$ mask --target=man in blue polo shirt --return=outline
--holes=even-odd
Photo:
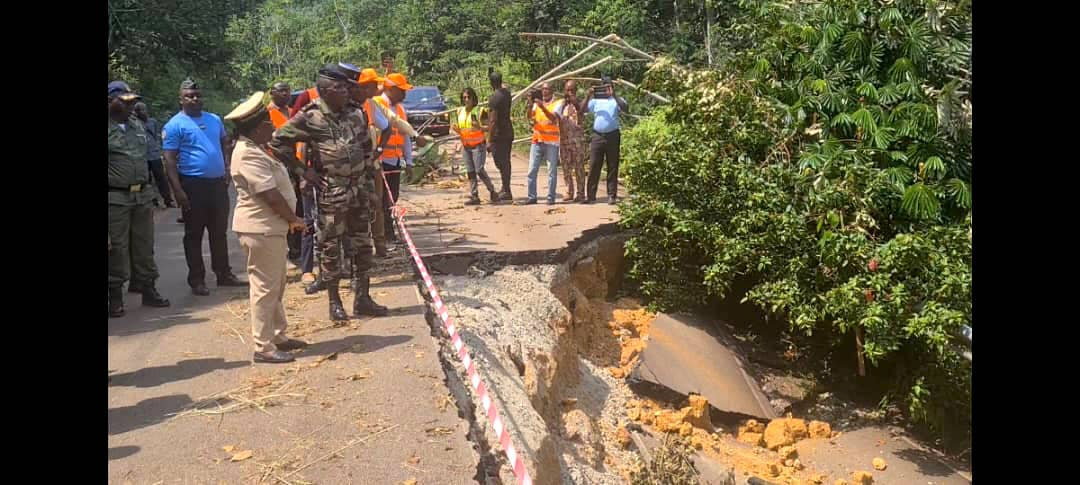
[[[624,99],[615,95],[611,79],[604,75],[601,84],[590,91],[580,111],[594,113],[593,133],[590,145],[590,165],[587,188],[586,203],[595,203],[601,168],[606,165],[607,169],[607,184],[608,204],[615,204],[617,200],[618,172],[620,153],[621,135],[619,125],[619,113],[627,111],[627,104]]]
[[[188,78],[180,85],[180,102],[182,110],[166,123],[163,134],[163,147],[167,170],[175,201],[181,208],[185,225],[184,245],[186,261],[189,269],[188,282],[194,294],[202,296],[210,295],[205,282],[205,267],[202,255],[202,243],[204,231],[209,231],[212,270],[217,274],[217,286],[246,286],[247,282],[238,280],[229,266],[226,236],[229,212],[228,183],[228,154],[222,149],[229,145],[222,120],[215,114],[202,111],[202,98],[198,85]]]

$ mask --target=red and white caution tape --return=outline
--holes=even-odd
[[[524,462],[524,458],[517,450],[511,440],[509,431],[490,395],[490,390],[480,375],[475,362],[452,321],[447,309],[406,227],[404,220],[405,209],[397,206],[389,186],[384,175],[383,179],[387,195],[391,200],[392,213],[407,245],[409,251],[421,275],[424,284],[432,298],[436,313],[440,318],[449,337],[453,348],[466,370],[468,381],[475,395],[479,397],[485,413],[509,462],[511,463],[518,485],[531,485],[532,481]]]

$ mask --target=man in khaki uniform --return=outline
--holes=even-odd
[[[286,337],[287,322],[283,299],[286,282],[286,263],[288,252],[287,233],[305,231],[306,225],[296,214],[297,199],[287,168],[268,154],[265,148],[275,129],[263,100],[264,92],[257,92],[223,118],[235,123],[239,137],[233,153],[230,174],[235,183],[237,198],[232,224],[245,255],[250,286],[250,311],[255,352],[253,358],[254,362],[281,363],[294,361],[293,355],[285,352],[305,347],[307,343]]]

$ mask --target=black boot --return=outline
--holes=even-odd
[[[125,314],[122,288],[119,287],[115,288],[109,288],[109,318],[116,318],[124,316]]]
[[[387,307],[378,304],[369,296],[370,282],[370,277],[366,276],[362,276],[353,280],[354,296],[354,306],[353,308],[355,317],[365,316],[374,316],[378,317],[385,316],[389,314]]]
[[[312,283],[305,288],[305,294],[311,295],[317,293],[326,289],[326,283],[322,277],[320,276]]]
[[[336,322],[347,321],[349,318],[343,307],[339,291],[339,280],[331,280],[326,282],[326,287],[329,300],[329,311],[330,319]]]
[[[142,287],[141,286],[142,300],[143,307],[144,306],[156,307],[161,308],[170,306],[170,302],[159,294],[155,287],[152,285],[147,285]]]

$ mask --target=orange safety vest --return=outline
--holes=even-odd
[[[312,87],[305,90],[309,96],[309,103],[315,101],[320,97],[318,91],[316,87]],[[306,162],[303,158],[301,149],[305,146],[305,142],[298,142],[296,145],[296,158],[302,162]],[[308,163],[306,164],[309,166],[312,164]]]
[[[485,137],[483,132],[480,128],[474,127],[474,123],[479,126],[479,120],[475,116],[477,109],[475,107],[473,111],[467,112],[465,107],[461,107],[458,112],[457,123],[457,127],[460,133],[462,143],[465,148],[475,148],[485,142]]]
[[[387,128],[392,132],[384,148],[381,158],[381,160],[387,160],[404,158],[403,152],[405,144],[405,137],[400,133],[398,129],[392,125]],[[401,119],[406,120],[407,116],[404,109],[400,104],[396,104],[394,108],[397,114]],[[382,96],[379,96],[373,99],[382,107],[388,108],[386,98]]]
[[[560,139],[558,126],[554,120],[548,119],[546,115],[534,105],[530,109],[530,116],[536,121],[533,126],[532,143],[559,143]],[[561,106],[563,99],[555,99],[545,105],[548,110],[553,113]]]
[[[268,108],[270,119],[275,128],[275,130],[279,128],[287,122],[289,118],[284,114],[276,107],[268,106]]]
[[[367,126],[374,126],[374,117],[373,110],[378,109],[372,104],[373,98],[369,98],[364,101],[364,111],[367,118]]]

